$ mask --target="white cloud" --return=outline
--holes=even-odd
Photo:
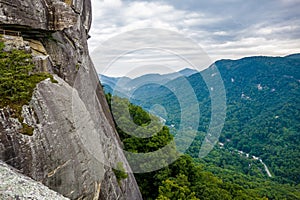
[[[173,7],[169,5],[152,2],[131,2],[125,10],[124,8],[124,17],[127,19],[137,20],[138,19],[150,19],[163,18],[168,19],[169,14],[173,17],[177,17],[178,14],[184,14],[177,11],[175,12],[177,13],[172,13],[175,11]],[[170,19],[173,20],[177,20],[175,19]]]
[[[120,8],[122,5],[122,1],[120,0],[103,0],[102,2],[98,0],[98,3],[102,3],[100,4],[105,8]]]
[[[262,6],[252,2],[246,4],[249,8],[244,7],[244,1],[235,0],[228,2],[234,8],[230,9],[223,1],[215,0],[211,2],[213,6],[204,7],[210,3],[195,0],[195,6],[192,5],[184,9],[178,7],[170,0],[150,1],[93,0],[92,0],[93,14],[93,22],[90,34],[92,37],[89,41],[89,46],[91,51],[109,39],[126,32],[143,28],[155,28],[174,31],[192,39],[204,49],[213,60],[228,58],[234,59],[246,56],[257,55],[282,56],[300,51],[300,32],[299,19],[296,15],[297,5],[297,0],[277,0],[272,3],[261,2],[268,10],[261,9]],[[167,38],[172,44],[167,48],[178,48],[181,44],[174,41],[174,38]],[[116,46],[114,50],[115,54],[124,49],[122,46]],[[141,58],[135,60],[131,58],[125,62],[131,63],[140,61]],[[144,38],[139,38],[140,45],[143,46],[141,41],[149,39],[145,34]],[[176,61],[172,62],[168,59],[161,57],[170,63],[176,65]],[[127,43],[123,42],[123,46],[130,45],[131,40]],[[187,50],[185,53],[191,55],[194,53]],[[159,60],[159,56],[154,58]],[[134,37],[129,39],[134,40]]]
[[[176,31],[186,35],[193,35],[197,30],[191,30],[190,27],[213,23],[222,20],[213,17],[209,18],[203,14],[184,10],[179,10],[168,4],[160,2],[126,2],[128,3],[117,1],[104,1],[92,0],[93,10],[93,25],[90,33],[92,37],[89,42],[90,48],[92,51],[96,48],[98,44],[120,33],[141,28],[159,28]]]
[[[299,49],[300,39],[284,41],[273,40],[269,40],[261,37],[260,38],[254,37],[256,38],[246,38],[242,39],[237,42],[227,42],[223,44],[218,44],[208,45],[204,47],[212,59],[215,60],[222,58],[233,59],[238,59],[243,57],[252,56],[283,56],[295,53],[299,53]]]
[[[217,36],[227,36],[230,34],[228,32],[222,31],[219,31],[212,33]]]

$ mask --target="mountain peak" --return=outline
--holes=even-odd
[[[181,70],[177,73],[179,73],[185,76],[189,76],[194,74],[198,72],[197,70],[189,68],[186,68]]]
[[[300,59],[300,53],[296,53],[294,54],[293,54],[285,56],[285,58],[299,59]]]

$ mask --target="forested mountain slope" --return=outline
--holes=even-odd
[[[268,178],[255,176],[245,175],[244,173],[230,169],[225,169],[214,164],[218,157],[218,151],[213,151],[213,156],[210,155],[213,161],[198,159],[193,159],[188,155],[182,155],[174,162],[167,166],[155,171],[144,173],[136,173],[135,175],[144,199],[170,199],[174,200],[181,199],[191,199],[195,200],[202,199],[258,199],[300,199],[299,186],[295,186],[290,184],[281,184]],[[168,127],[164,126],[150,138],[140,138],[131,135],[137,131],[140,132],[140,128],[147,126],[151,129],[156,129],[160,122],[159,118],[152,116],[145,111],[140,107],[129,103],[127,99],[121,98],[108,94],[107,98],[111,108],[117,112],[113,119],[122,127],[126,127],[131,126],[130,120],[140,127],[132,128],[132,132],[128,133],[118,126],[117,129],[124,145],[124,150],[129,152],[140,153],[149,153],[154,152],[170,144],[174,144],[174,137]],[[175,145],[167,157],[178,156]],[[127,118],[123,111],[127,104],[131,119]],[[132,163],[140,166],[147,165],[147,163]],[[148,126],[151,123],[156,124],[155,126]],[[163,158],[159,162],[166,162]]]
[[[180,77],[167,83],[163,87],[156,84],[147,84],[138,88],[130,97],[130,101],[149,111],[154,104],[161,104],[166,110],[168,116],[163,116],[166,120],[166,125],[177,128],[181,121],[181,114],[180,102],[176,96],[169,88],[181,88],[183,81],[188,80],[194,90],[198,100],[201,113],[198,136],[187,152],[194,157],[198,157],[198,153],[208,127],[211,115],[210,111],[211,107],[210,92],[213,88],[208,88],[201,74],[209,74],[213,77],[212,67],[217,67],[222,77],[226,91],[227,107],[225,124],[219,140],[220,144],[204,159],[205,161],[226,169],[233,169],[249,175],[265,177],[272,176],[272,179],[282,183],[286,183],[299,184],[300,180],[300,104],[299,100],[300,94],[300,64],[299,53],[284,57],[250,57],[237,60],[222,60],[218,61],[212,66],[203,72],[186,77]],[[265,163],[269,170],[270,174],[267,173],[263,165],[259,161],[260,159]],[[235,154],[237,156],[229,156]]]

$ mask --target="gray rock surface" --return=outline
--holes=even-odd
[[[22,26],[27,26],[28,30],[32,29],[57,30],[62,30],[74,26],[77,20],[77,13],[72,9],[75,5],[70,6],[62,1],[56,0],[33,0],[29,1],[7,0],[1,0],[0,19],[3,24],[9,25]]]
[[[1,161],[0,162],[0,178],[1,182],[0,187],[0,199],[7,199],[5,200],[13,199],[25,200],[27,199],[38,200],[45,199],[66,200],[69,198],[66,198],[59,194],[51,190],[42,184],[31,179],[21,174],[11,167]]]
[[[55,74],[56,83],[46,80],[38,84],[29,105],[24,105],[22,113],[25,123],[35,128],[32,136],[26,136],[19,133],[21,124],[18,120],[13,118],[13,110],[7,107],[0,109],[0,159],[19,170],[22,174],[26,175],[65,196],[72,199],[142,199],[141,195],[133,175],[131,174],[119,184],[111,168],[121,161],[128,172],[131,170],[121,148],[121,143],[114,127],[111,115],[102,89],[99,85],[98,77],[90,58],[87,45],[88,32],[91,24],[91,0],[0,0],[0,28],[8,30],[20,31],[25,45],[29,44],[38,70],[45,71]]]

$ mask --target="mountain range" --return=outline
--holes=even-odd
[[[226,94],[226,120],[218,142],[214,149],[204,160],[220,167],[238,170],[246,174],[262,175],[266,177],[271,175],[273,179],[281,183],[300,184],[300,104],[299,100],[300,92],[300,54],[294,54],[284,57],[270,57],[260,56],[243,58],[238,60],[221,60],[216,62],[204,71],[198,72],[188,69],[179,72],[182,76],[171,74],[160,75],[156,74],[145,75],[134,79],[124,78],[115,78],[100,76],[105,91],[120,96],[126,97],[133,103],[149,111],[153,110],[153,105],[160,105],[159,109],[154,109],[155,113],[166,120],[165,124],[178,130],[183,122],[182,116],[193,118],[196,110],[200,110],[201,114],[198,129],[198,135],[187,152],[196,158],[209,126],[212,106],[211,93],[214,88],[209,86],[205,77],[214,77],[216,69],[221,76]],[[238,164],[223,158],[227,156],[228,152],[238,152],[246,158],[238,158]],[[255,169],[251,167],[256,158],[260,158],[268,168],[269,175],[262,165]],[[185,87],[187,83],[192,88],[197,99],[196,103],[188,93]],[[182,108],[182,97],[178,97],[176,90],[183,94],[185,100],[192,103],[188,104],[186,108]],[[215,160],[216,154],[219,160]]]
[[[197,71],[193,69],[187,68],[177,72],[166,74],[148,74],[138,77],[134,78],[124,77],[111,77],[103,75],[99,75],[99,80],[100,78],[102,85],[106,87],[105,88],[106,93],[112,93],[115,89],[124,94],[128,92],[132,91],[144,85],[146,85],[150,83],[155,83],[161,85],[163,85],[170,81],[180,77],[182,76],[187,77],[193,74],[197,73]]]

